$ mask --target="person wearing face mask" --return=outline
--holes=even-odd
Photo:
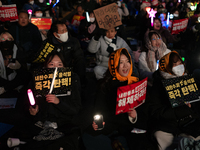
[[[162,80],[175,78],[187,75],[186,71],[185,66],[181,57],[176,51],[172,51],[161,58],[159,64],[159,68],[154,74],[154,81],[153,85],[152,90],[149,97],[149,103],[150,109],[149,107],[152,123],[152,132],[158,143],[159,150],[171,149],[175,149],[178,145],[178,141],[184,136],[192,138],[196,138],[197,141],[200,137],[199,124],[199,114],[196,110],[195,107],[197,103],[188,103],[172,108],[170,101],[165,88],[162,83]],[[195,131],[195,136],[193,135]]]
[[[78,40],[70,35],[66,26],[64,22],[59,21],[55,21],[57,22],[52,23],[51,27],[47,35],[47,39],[43,42],[47,42],[53,45],[57,48],[59,49],[59,50],[63,55],[67,64],[67,66],[73,67],[74,72],[78,74],[80,78],[81,82],[81,84],[85,84],[86,80],[85,75],[86,66],[85,68],[85,61],[83,52],[81,48]]]
[[[26,11],[31,10],[32,10],[32,14],[34,14],[36,9],[37,9],[40,7],[34,3],[34,0],[27,0],[27,3],[24,4],[23,9],[24,10],[28,10]]]
[[[82,20],[81,20],[78,31],[79,35],[78,36],[79,41],[80,39],[81,46],[83,49],[87,49],[89,40],[91,40],[92,37],[96,34],[99,29],[98,25],[95,19],[96,19],[93,12],[88,12],[89,16],[86,16],[86,18]]]
[[[151,86],[152,86],[153,80],[153,73],[158,69],[158,65],[157,61],[159,61],[161,57],[170,52],[169,48],[168,50],[167,48],[164,42],[163,42],[160,34],[153,30],[149,32],[148,35],[145,40],[146,42],[146,44],[142,46],[142,51],[139,57],[139,71],[141,79],[148,77],[148,85]]]
[[[7,32],[2,32],[0,36],[0,95],[4,93],[12,90],[16,88],[19,89],[29,80],[29,76],[24,67],[23,66],[22,60],[20,58],[20,54],[22,57],[22,53],[23,53],[17,46],[14,42],[14,40],[12,36]]]

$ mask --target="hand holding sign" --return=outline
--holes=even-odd
[[[131,110],[127,112],[130,117],[132,118],[136,118],[137,114],[136,110],[133,108],[128,109]]]
[[[48,103],[59,104],[60,100],[56,97],[57,96],[53,94],[49,94],[47,95],[46,96],[46,100]]]

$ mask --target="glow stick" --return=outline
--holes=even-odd
[[[35,100],[31,89],[28,89],[27,91],[30,103],[32,106],[35,105]]]
[[[149,10],[149,18],[151,18],[151,26],[153,26],[153,18],[154,18],[156,13],[158,12],[156,10],[155,12],[152,8],[150,12]]]
[[[89,14],[90,13],[86,12],[86,17],[88,22],[90,22]]]
[[[49,94],[51,94],[53,89],[54,83],[56,76],[57,70],[58,68],[56,66],[54,73],[54,74],[51,85],[50,89]]]
[[[32,14],[32,10],[30,9],[29,8],[28,13],[30,16],[29,17],[29,21],[31,18]]]
[[[169,25],[169,20],[170,14],[168,11],[167,20],[167,29]]]
[[[57,0],[55,4],[52,6],[55,7],[56,6],[59,1],[60,0]]]

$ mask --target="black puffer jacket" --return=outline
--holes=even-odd
[[[198,116],[193,109],[193,105],[190,109],[187,105],[185,105],[173,108],[172,107],[169,100],[167,93],[164,86],[162,84],[162,80],[165,79],[161,76],[159,71],[154,72],[154,81],[153,85],[149,102],[150,106],[150,111],[152,118],[152,125],[154,129],[154,131],[158,131],[159,130],[177,135],[181,133],[187,133],[191,135],[191,131],[199,132],[200,133],[199,131],[195,130],[195,128],[198,129],[199,124],[191,124],[185,128],[183,126],[190,122],[194,121],[195,119],[198,120],[199,118]],[[190,126],[194,127],[193,129],[189,127]]]
[[[60,43],[53,35],[51,35],[43,42],[48,42],[56,47],[60,49],[60,51],[63,55],[65,59],[66,63],[67,66],[72,67],[73,67],[73,71],[78,74],[79,78],[80,76],[81,83],[84,83],[85,79],[85,72],[86,68],[85,63],[84,54],[80,46],[79,42],[76,38],[72,37],[69,34],[69,39],[65,42]]]

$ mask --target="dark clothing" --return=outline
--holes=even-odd
[[[36,102],[39,106],[39,112],[35,117],[34,115],[35,120],[44,122],[45,121],[56,122],[58,125],[58,129],[60,128],[64,128],[66,125],[67,124],[69,125],[72,121],[75,115],[78,114],[79,111],[81,107],[80,87],[80,83],[79,78],[75,73],[73,74],[72,75],[72,86],[71,95],[63,96],[59,96],[58,99],[60,100],[59,104],[47,103],[45,98],[44,97],[36,99]]]
[[[90,12],[96,9],[97,9],[98,6],[95,0],[90,0],[88,3],[87,0],[83,2],[82,5],[84,10]]]
[[[41,46],[42,42],[41,34],[40,33],[38,29],[34,24],[30,23],[26,26],[23,27],[16,23],[14,25],[9,28],[9,32],[10,32],[14,39],[16,44],[24,49],[24,52],[23,57],[27,62],[31,62],[35,53],[36,53]]]
[[[186,105],[181,106],[173,108],[172,107],[168,98],[168,96],[165,89],[162,84],[161,80],[163,80],[158,70],[154,74],[154,81],[149,102],[150,102],[150,112],[152,120],[152,126],[154,130],[159,131],[160,130],[166,132],[174,134],[172,135],[177,135],[181,133],[187,133],[187,134],[195,136],[194,134],[190,132],[183,126],[187,123],[194,121],[194,119],[199,119],[198,115],[194,112],[192,108],[190,108]],[[197,129],[198,129],[199,124],[196,124],[196,128],[194,125],[193,132],[194,130],[197,134],[200,133]],[[193,123],[189,124],[192,125],[192,124]]]
[[[168,31],[168,30],[161,27],[160,30],[156,30],[161,36],[163,41],[166,45],[170,43],[174,43],[178,41],[178,38],[177,38]]]
[[[40,8],[38,5],[34,4],[33,5],[29,3],[25,3],[27,4],[24,4],[23,9],[29,11],[27,10],[32,10],[32,14],[34,15],[34,14],[36,10],[36,9]]]
[[[88,32],[88,28],[92,23],[87,21],[86,17],[85,19],[81,20],[79,27],[79,35],[84,35],[84,36],[89,38],[90,39],[96,34],[99,28],[97,23],[95,23],[96,25],[96,27],[92,33],[90,33]]]
[[[106,122],[104,129],[99,132],[103,131],[102,132],[105,134],[108,134],[115,130],[119,130],[122,132],[127,132],[129,133],[133,128],[134,127],[146,130],[147,120],[147,114],[145,114],[146,109],[146,105],[144,104],[143,104],[137,108],[136,107],[137,115],[137,122],[134,124],[132,124],[129,120],[127,113],[123,113],[118,115],[115,115],[116,108],[117,90],[118,87],[127,85],[127,81],[121,82],[117,80],[114,80],[110,79],[105,85],[105,87],[100,87],[98,92],[97,93],[96,97],[95,112],[102,114],[104,118],[105,124]]]
[[[82,85],[85,81],[85,77],[86,71],[84,55],[79,43],[79,42],[76,38],[72,37],[69,36],[69,40],[68,38],[67,42],[64,42],[60,43],[53,35],[49,37],[43,42],[48,42],[61,50],[61,53],[63,53],[64,58],[66,62],[66,66],[73,67],[73,71],[78,74],[78,75],[80,79]]]

